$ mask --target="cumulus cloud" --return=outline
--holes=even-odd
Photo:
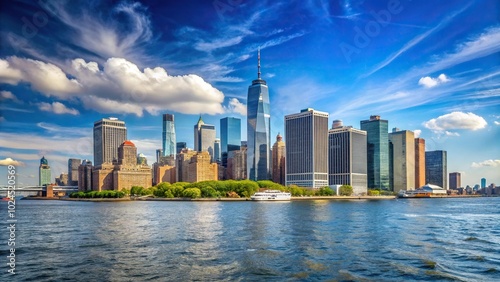
[[[6,60],[0,59],[0,83],[15,84],[16,84],[21,80],[22,76],[21,71],[17,70],[19,69],[12,68],[11,64]]]
[[[451,112],[453,113],[446,114],[430,120],[424,123],[425,127],[437,133],[443,133],[449,136],[458,136],[458,133],[449,132],[448,130],[453,130],[457,129],[462,130],[478,130],[486,127],[487,123],[482,117],[474,114],[470,112],[469,113],[459,112]]]
[[[496,160],[490,159],[491,160],[486,160],[478,163],[474,162],[473,162],[471,166],[475,168],[486,167],[495,167],[500,166],[500,160]]]
[[[76,79],[69,79],[65,73],[56,65],[36,60],[20,58],[15,56],[7,58],[12,68],[21,73],[21,80],[25,82],[30,83],[32,88],[42,93],[46,96],[53,96],[64,99],[70,97],[72,94],[80,92],[81,88]]]
[[[500,122],[498,121],[494,121],[495,126],[496,125],[500,125]]]
[[[235,113],[239,114],[243,116],[246,116],[247,112],[247,108],[246,105],[241,103],[238,99],[234,98],[233,98],[229,100],[229,105],[226,112],[231,113]]]
[[[14,160],[11,158],[6,158],[1,160],[0,161],[0,166],[6,166],[10,165],[17,166],[22,166],[26,165],[22,162]]]
[[[131,113],[141,117],[144,111],[153,114],[166,110],[171,110],[187,114],[219,114],[225,112],[222,104],[224,100],[224,94],[198,76],[193,74],[178,76],[170,76],[166,70],[160,67],[140,69],[133,63],[122,58],[110,58],[103,64],[102,68],[95,62],[87,62],[80,58],[73,60],[68,75],[60,68],[52,64],[34,60],[15,57],[9,57],[8,61],[15,69],[22,73],[22,80],[30,84],[35,89],[48,96],[55,96],[63,100],[80,100],[85,108],[104,113]],[[52,109],[62,109],[61,105],[51,105]],[[48,105],[41,106],[48,110]]]
[[[59,102],[48,103],[42,102],[43,103],[38,103],[38,106],[40,110],[50,112],[57,114],[65,114],[78,115],[79,111],[75,109],[71,108],[68,108],[63,104]]]
[[[418,84],[423,86],[427,88],[431,88],[441,84],[445,83],[451,80],[444,74],[440,74],[437,78],[433,78],[429,76],[423,77],[419,80]]]

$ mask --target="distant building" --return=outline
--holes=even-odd
[[[99,166],[104,163],[112,164],[112,162],[118,158],[118,148],[127,138],[127,130],[124,121],[121,121],[116,118],[104,118],[99,120],[94,123],[93,133],[94,147],[94,165]]]
[[[367,167],[366,163],[367,157],[367,135],[366,131],[352,128],[352,126],[343,126],[341,120],[334,120],[332,127],[328,132],[328,154],[329,186],[336,185],[352,185],[354,195],[361,195],[367,193]]]
[[[147,163],[147,159],[143,153],[141,153],[137,155],[137,164],[140,165],[145,166],[149,165]]]
[[[421,138],[415,138],[415,172],[415,186],[416,188],[421,187],[426,184],[425,169],[425,139]]]
[[[161,157],[163,157],[163,150],[161,149],[157,149],[156,152],[156,160],[157,164],[159,161],[160,163]]]
[[[303,110],[299,113],[285,116],[285,138],[287,142],[286,153],[286,185],[296,185],[301,187],[320,188],[328,185],[328,113],[318,111],[309,108]]]
[[[68,186],[68,174],[66,173],[61,173],[59,177],[55,179],[55,184],[58,186]]]
[[[251,180],[266,180],[271,179],[271,157],[270,153],[271,147],[271,139],[270,104],[268,88],[266,81],[261,78],[260,65],[260,49],[258,55],[258,75],[257,79],[253,80],[248,89],[247,102],[247,177]]]
[[[376,115],[372,115],[369,120],[364,120],[360,122],[361,130],[367,131],[367,166],[368,188],[378,188],[386,190],[390,190],[389,177],[389,156],[388,121],[380,119],[380,116]]]
[[[216,138],[214,141],[214,161],[218,163],[221,163],[221,143],[219,138]]]
[[[226,173],[226,179],[230,179],[239,180],[247,179],[247,146],[243,146],[238,150],[229,151],[228,155]]]
[[[486,179],[485,178],[481,178],[481,188],[486,188]]]
[[[455,190],[461,187],[461,174],[458,172],[451,172],[453,173],[449,173],[449,189],[453,189]]]
[[[39,186],[45,186],[49,184],[51,184],[51,170],[47,159],[43,156],[40,161],[39,172]]]
[[[172,156],[175,160],[176,150],[176,136],[174,119],[174,115],[170,114],[163,114],[163,119],[162,144],[162,148],[163,156]]]
[[[241,148],[241,119],[236,118],[232,117],[227,117],[220,120],[221,147],[221,162],[223,166],[227,167],[227,162],[228,152],[238,150]]]
[[[183,149],[187,148],[187,146],[186,142],[177,142],[176,145],[176,153],[179,154],[182,150]]]
[[[81,159],[70,158],[69,160],[68,158],[68,185],[71,186],[77,186],[78,184],[78,178],[79,174],[78,173],[78,167],[79,167],[81,163]]]
[[[206,151],[198,152],[185,149],[178,156],[177,165],[177,169],[178,181],[187,182],[196,182],[208,180],[218,180],[218,164],[211,162],[211,157]]]
[[[426,169],[426,180],[427,184],[432,184],[440,186],[444,189],[448,189],[447,180],[448,175],[447,170],[447,151],[437,150],[435,151],[428,151],[425,153]]]
[[[176,179],[176,168],[175,166],[167,165],[163,165],[158,163],[154,163],[153,166],[153,185],[155,185],[159,184],[163,182],[173,183],[177,182]]]
[[[79,178],[78,185],[78,191],[91,191],[92,189],[92,173],[93,169],[92,162],[88,160],[83,160],[81,164],[78,168],[78,180]]]
[[[203,151],[207,151],[211,157],[211,161],[215,161],[214,157],[215,151],[214,145],[216,136],[216,130],[214,125],[205,124],[200,115],[200,117],[197,123],[194,127],[194,136],[195,146],[194,150],[199,152]]]
[[[394,131],[389,134],[390,154],[390,189],[395,192],[399,192],[401,190],[413,190],[419,187],[415,187],[415,146],[414,142],[415,140],[413,131],[403,130],[401,131]]]
[[[110,190],[120,190],[124,188],[129,189],[134,186],[140,186],[146,188],[152,187],[152,173],[151,168],[146,165],[141,165],[137,163],[137,149],[131,141],[127,140],[118,147],[118,161],[113,163],[114,164],[105,163],[99,166],[95,166],[92,174],[93,188],[94,191]]]
[[[273,182],[285,185],[285,157],[286,153],[285,148],[285,142],[283,142],[282,137],[279,133],[276,137],[276,141],[273,146],[272,153],[272,178]]]

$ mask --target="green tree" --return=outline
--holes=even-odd
[[[206,198],[213,198],[218,197],[219,193],[213,188],[209,186],[208,187],[204,187],[200,189],[201,191],[201,197]]]
[[[342,185],[339,189],[339,195],[344,196],[351,196],[353,192],[353,189],[351,185]]]
[[[330,196],[334,195],[334,192],[330,187],[326,186],[325,187],[321,187],[317,192],[317,195],[322,196]]]
[[[380,191],[378,190],[377,190],[372,189],[368,190],[368,195],[371,196],[378,196],[380,195]]]
[[[184,190],[183,189],[182,195],[183,197],[192,198],[200,198],[201,196],[201,190],[198,188],[188,188]]]

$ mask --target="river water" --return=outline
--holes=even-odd
[[[6,202],[1,202],[1,247],[2,267],[0,281],[280,281],[500,281],[500,198],[464,198],[460,199],[425,199],[332,201],[252,202],[104,202],[36,201],[22,200],[16,202],[16,275],[7,274],[8,236]]]

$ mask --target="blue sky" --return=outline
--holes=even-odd
[[[128,136],[147,157],[149,163],[154,162],[155,149],[161,147],[161,113],[174,113],[176,118],[177,141],[184,141],[193,148],[193,127],[201,113],[205,122],[219,126],[220,117],[231,116],[242,118],[242,138],[246,138],[246,90],[257,75],[257,48],[261,48],[262,74],[270,90],[272,139],[283,130],[283,117],[307,107],[330,113],[330,121],[341,118],[345,124],[359,128],[360,121],[376,114],[389,121],[389,126],[414,131],[426,140],[426,150],[448,150],[448,172],[462,171],[462,185],[475,185],[484,177],[500,186],[500,25],[499,20],[500,2],[495,0],[473,1],[358,1],[350,0],[328,1],[259,1],[217,0],[210,1],[14,1],[0,8],[0,164],[19,163],[20,185],[37,184],[39,159],[44,155],[49,161],[54,177],[67,170],[67,159],[71,157],[92,159],[92,123],[103,117],[117,117],[127,122]]]

